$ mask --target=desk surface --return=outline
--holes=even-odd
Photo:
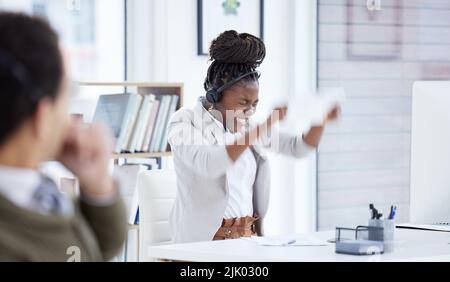
[[[148,247],[148,252],[150,257],[159,259],[197,262],[218,262],[222,261],[237,262],[256,262],[279,261],[318,262],[322,261],[331,262],[344,262],[395,261],[450,261],[450,233],[446,232],[440,232],[400,229],[397,229],[395,235],[395,252],[386,254],[371,256],[355,256],[339,254],[335,254],[335,245],[307,247],[303,246],[296,246],[276,247],[260,246],[253,242],[240,239],[236,240],[216,241]],[[320,232],[309,234],[323,240],[327,240],[334,237],[334,231]]]

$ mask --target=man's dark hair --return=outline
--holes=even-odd
[[[265,59],[266,53],[265,43],[260,39],[248,33],[239,33],[233,30],[229,30],[224,32],[214,39],[209,49],[211,63],[206,77],[204,86],[206,91],[213,89],[217,89],[229,82],[244,75],[255,71]],[[259,74],[255,73],[242,79],[241,83],[252,81],[258,82]]]
[[[59,39],[55,32],[45,20],[18,13],[0,12],[0,145],[33,114],[39,101],[46,97],[55,100],[58,94],[63,75],[63,61],[59,46]]]

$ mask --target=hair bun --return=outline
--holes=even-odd
[[[215,39],[213,41],[210,48],[210,57],[212,61],[216,61],[220,63],[235,64],[242,64],[247,65],[255,69],[262,63],[266,54],[265,43],[259,38],[247,33],[239,33],[233,30],[226,31],[221,34]]]

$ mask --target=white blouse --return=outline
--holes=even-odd
[[[253,216],[253,186],[256,178],[257,164],[254,155],[249,147],[226,171],[229,194],[228,204],[225,211],[224,218],[229,219],[244,217],[249,216]],[[225,135],[226,140],[237,140],[243,136],[243,132],[231,133],[227,128]],[[217,126],[222,130],[224,130],[224,125],[216,119],[208,111],[208,113],[214,120]]]
[[[253,216],[253,185],[256,177],[257,165],[255,158],[251,150],[247,149],[231,167],[227,171],[227,177],[229,193],[229,197],[228,204],[226,208],[224,218],[227,219],[237,218],[249,216]]]

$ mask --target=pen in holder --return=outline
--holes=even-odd
[[[392,252],[394,251],[394,235],[396,226],[394,220],[390,219],[369,219],[369,226],[383,228],[381,229],[369,229],[369,240],[375,241],[379,241],[383,242],[384,246],[385,253]]]

